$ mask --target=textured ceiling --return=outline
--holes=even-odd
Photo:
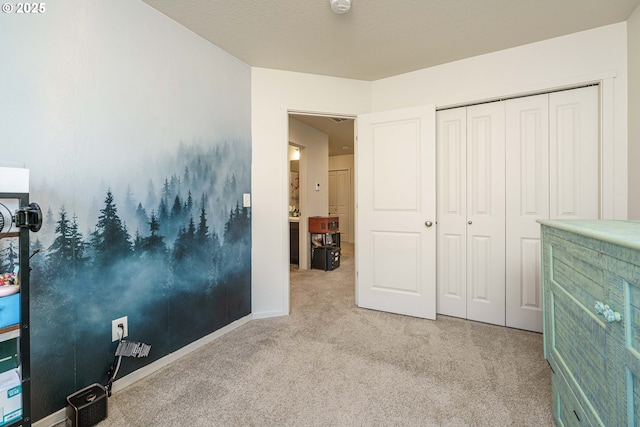
[[[290,117],[302,122],[309,126],[327,134],[329,139],[329,156],[350,155],[354,155],[354,125],[355,123],[353,119],[338,119],[321,116],[308,115],[290,114]]]
[[[640,0],[352,0],[351,12],[337,16],[330,9],[328,0],[143,0],[148,4],[251,66],[350,78],[370,81],[486,53],[623,21],[640,5]]]

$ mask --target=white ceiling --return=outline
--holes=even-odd
[[[352,0],[352,8],[347,14],[337,15],[330,11],[330,0],[142,0],[194,32],[253,67],[269,68],[371,81],[457,60],[619,22],[625,21],[640,4],[640,0]]]
[[[354,125],[355,123],[353,119],[338,119],[319,116],[290,114],[290,118],[293,118],[327,134],[329,141],[329,156],[348,155],[354,154]]]
[[[156,9],[253,67],[269,68],[365,80],[374,80],[482,54],[623,21],[640,5],[640,0],[352,0],[352,8],[346,15],[336,15],[331,11],[328,0],[142,0]]]

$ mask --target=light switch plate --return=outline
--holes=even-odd
[[[250,207],[251,205],[251,198],[250,193],[244,193],[243,196],[243,207]]]

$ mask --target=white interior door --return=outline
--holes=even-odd
[[[339,227],[341,235],[341,242],[350,242],[349,236],[351,235],[351,217],[350,213],[351,195],[351,182],[349,170],[342,169],[329,171],[329,215],[334,216],[338,216],[339,220]]]
[[[467,173],[466,158],[467,133],[466,122],[466,107],[457,108],[437,112],[437,273],[437,314],[467,318],[467,281],[466,268],[467,246],[466,235],[467,231],[466,204]]]
[[[549,94],[550,124],[550,219],[599,219],[600,182],[599,151],[599,86],[582,88]]]
[[[535,331],[542,331],[541,254],[539,225],[536,219],[599,219],[600,194],[599,175],[599,90],[596,86],[514,99],[507,101],[441,111],[437,115],[438,194],[437,267],[437,313]]]
[[[599,219],[599,88],[595,86],[507,101],[507,215],[506,326],[542,332],[541,254],[539,225],[535,221],[539,219]]]
[[[505,325],[505,139],[505,106],[503,101],[467,107],[467,300],[467,319],[500,325]]]
[[[549,129],[548,94],[507,100],[506,125],[507,144],[506,149],[506,195],[506,325],[521,329],[542,332],[541,246],[540,227],[536,220],[549,218]]]
[[[336,171],[329,171],[328,176],[328,202],[329,200],[328,209],[328,214],[331,216],[336,216],[338,211],[337,206],[337,196],[338,196]]]
[[[436,241],[435,219],[436,209],[435,164],[436,160],[435,143],[435,106],[425,106],[406,109],[367,114],[358,117],[357,171],[357,203],[356,268],[357,304],[361,307],[431,319],[436,319],[436,287],[435,283]]]
[[[338,170],[336,174],[337,183],[336,187],[337,191],[337,213],[340,223],[341,239],[346,242],[350,241],[349,237],[351,234],[351,217],[350,213],[351,197],[350,186],[351,188],[351,178],[349,170]]]
[[[469,107],[465,107],[438,112],[438,214],[437,307],[438,313],[501,325],[505,325],[505,243],[504,214],[505,204],[505,186],[504,163],[505,159],[504,102],[495,102]]]

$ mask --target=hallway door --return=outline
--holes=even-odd
[[[357,305],[366,308],[431,319],[435,319],[436,301],[435,271],[436,255],[436,197],[435,106],[424,106],[362,115],[358,116],[357,175],[356,296]]]
[[[329,171],[329,216],[339,216],[339,226],[342,242],[350,242],[351,228],[351,217],[350,213],[351,197],[351,186],[350,171],[345,169],[333,170]]]

